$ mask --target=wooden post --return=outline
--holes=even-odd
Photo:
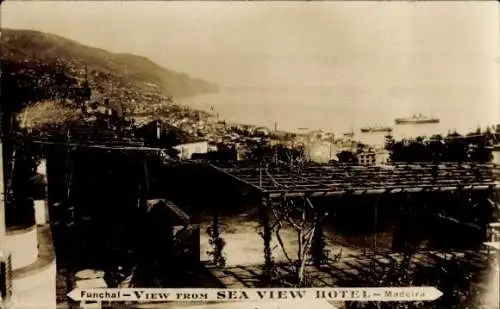
[[[6,247],[6,233],[5,210],[4,174],[3,153],[3,145],[0,141],[0,290],[1,298],[0,307],[7,307],[8,302],[10,301],[11,293],[11,286],[10,277],[11,273],[9,257],[9,253]]]
[[[71,226],[72,227],[75,225],[76,221],[75,213],[75,209],[74,205],[71,200],[71,191],[73,176],[73,168],[74,168],[71,155],[71,149],[68,145],[66,148],[66,157],[65,180],[65,191],[62,197],[63,202],[62,204],[64,215],[64,220],[63,218],[64,223],[67,227]]]
[[[271,281],[273,276],[273,264],[271,244],[272,237],[271,222],[269,214],[269,207],[273,207],[272,206],[270,199],[266,196],[262,197],[262,201],[260,207],[260,217],[262,228],[262,237],[264,241],[264,261],[263,278],[268,285]]]
[[[324,262],[326,258],[325,253],[325,246],[324,233],[323,229],[322,222],[317,222],[316,225],[313,236],[311,248],[313,261],[315,265],[315,266],[320,267]]]
[[[3,145],[0,141],[0,256],[5,254],[6,250],[6,234],[5,211],[5,194],[4,189],[5,185],[4,180],[3,148]]]
[[[374,204],[374,215],[373,230],[374,228],[373,235],[373,255],[374,257],[377,253],[377,236],[378,218],[378,202]]]
[[[150,184],[149,181],[149,170],[147,162],[147,157],[145,154],[141,154],[142,166],[143,170],[142,177],[143,175],[143,180],[139,182],[140,189],[139,194],[140,195],[139,200],[139,207],[145,206],[147,201],[149,197]]]
[[[223,249],[225,245],[224,241],[220,236],[220,215],[217,206],[213,206],[212,213],[213,216],[212,221],[212,226],[208,231],[210,239],[209,240],[212,250],[208,255],[211,255],[212,261],[217,267],[222,267],[226,265],[226,261],[223,253]]]
[[[212,220],[212,239],[216,240],[217,239],[220,237],[220,216],[217,207],[215,207],[212,212],[213,217]]]

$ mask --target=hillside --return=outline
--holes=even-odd
[[[45,100],[52,100],[56,98],[68,98],[73,100],[86,96],[83,85],[87,71],[89,83],[93,98],[99,99],[105,96],[117,101],[133,110],[137,106],[144,104],[157,103],[169,96],[176,97],[182,97],[217,91],[217,85],[200,79],[166,69],[144,57],[128,54],[116,54],[104,50],[83,45],[77,42],[56,35],[28,30],[22,30],[2,29],[1,43],[2,95],[2,109],[4,113],[11,109],[20,110],[23,105]]]

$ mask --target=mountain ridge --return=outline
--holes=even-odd
[[[180,98],[218,91],[218,85],[186,74],[170,70],[143,56],[126,53],[113,53],[101,48],[92,47],[58,35],[34,30],[2,29],[1,44],[1,57],[3,74],[10,74],[27,79],[36,84],[45,78],[46,87],[59,82],[46,76],[42,79],[40,72],[52,71],[66,76],[70,84],[80,84],[88,79],[92,94],[98,97],[104,96],[120,98],[125,104],[158,102],[163,97],[171,96]]]

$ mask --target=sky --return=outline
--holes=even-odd
[[[8,1],[2,5],[1,22],[3,27],[33,29],[59,34],[86,44],[118,52],[128,52],[146,56],[166,67],[192,74],[226,85],[273,85],[288,86],[309,85],[340,86],[371,85],[375,86],[412,84],[421,86],[486,84],[486,81],[498,79],[499,11],[496,3],[454,2],[421,3],[409,2],[230,2],[88,2]]]
[[[408,98],[415,101],[444,100],[457,97],[457,90],[466,92],[469,97],[478,96],[498,114],[499,94],[499,59],[500,41],[499,6],[495,1],[393,2],[382,1],[308,2],[201,2],[196,1],[162,2],[125,1],[115,2],[91,1],[66,2],[30,1],[8,1],[2,4],[1,21],[3,27],[40,30],[70,38],[85,44],[115,52],[125,52],[145,56],[165,67],[226,86],[285,87],[320,87],[348,90],[352,93],[376,92],[373,98],[398,100]]]

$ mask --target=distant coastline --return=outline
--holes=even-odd
[[[306,90],[289,87],[280,87],[277,91],[270,87],[261,90],[254,86],[221,87],[219,93],[196,96],[179,100],[180,104],[196,109],[219,115],[219,119],[224,120],[229,123],[244,124],[249,124],[274,130],[275,125],[279,131],[301,134],[305,131],[298,128],[307,128],[311,131],[317,131],[322,130],[339,136],[348,133],[354,132],[355,139],[368,144],[372,143],[379,144],[383,142],[386,132],[378,132],[362,134],[361,128],[374,125],[387,126],[394,130],[390,134],[399,139],[422,136],[443,135],[453,132],[464,134],[477,130],[478,126],[484,129],[499,122],[488,111],[478,110],[472,106],[466,105],[464,111],[455,112],[453,104],[442,105],[434,114],[442,120],[438,123],[400,126],[395,124],[395,119],[401,117],[407,117],[412,115],[412,110],[398,106],[396,101],[394,108],[382,108],[378,105],[370,103],[348,104],[341,101],[335,101],[335,89],[317,88],[324,89],[324,93],[316,91],[315,87],[306,87]],[[294,89],[289,92],[287,88]]]

